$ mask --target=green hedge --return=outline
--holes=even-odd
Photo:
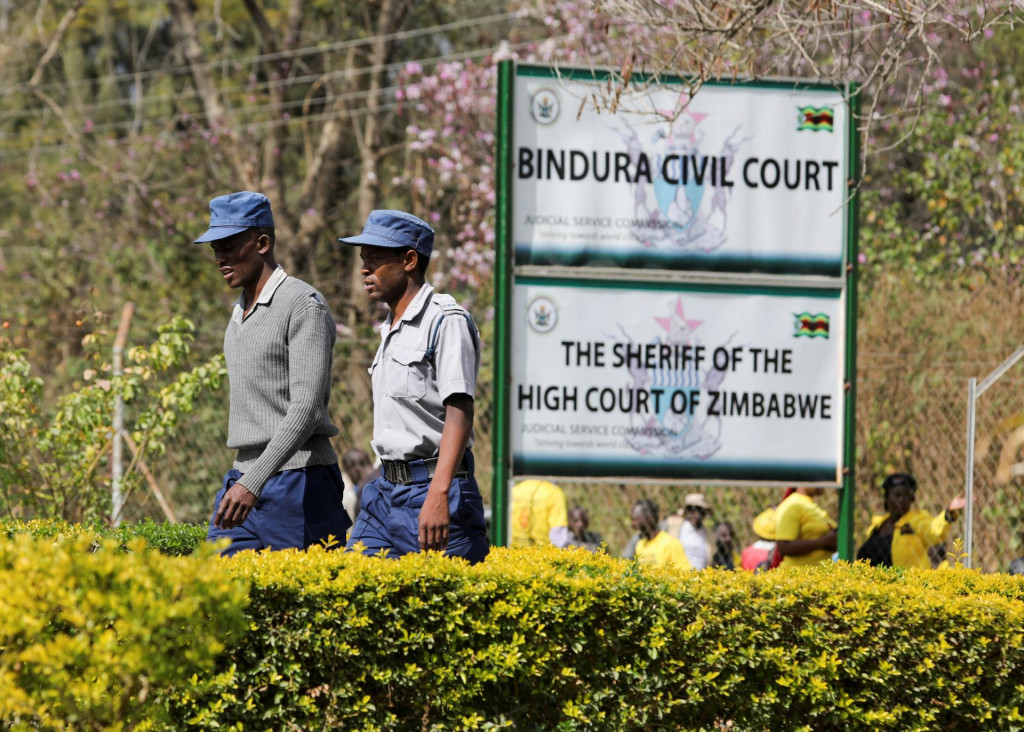
[[[135,523],[126,523],[116,528],[110,528],[96,524],[70,524],[58,520],[47,519],[24,522],[8,520],[0,522],[0,534],[9,537],[24,534],[40,539],[66,537],[78,537],[86,534],[99,540],[112,539],[122,548],[126,548],[132,540],[142,538],[150,548],[169,556],[185,556],[194,553],[199,546],[204,543],[207,535],[207,525],[165,522],[159,524],[148,518]]]
[[[116,541],[85,532],[71,531],[64,535],[36,538],[26,531],[0,541],[0,729],[124,729],[169,723],[165,706],[157,700],[170,691],[184,689],[193,675],[215,676],[214,661],[244,628],[245,584],[223,570],[223,561],[206,548],[195,557],[168,557],[148,549],[142,539],[129,542],[125,553]]]
[[[251,633],[222,660],[235,679],[205,696],[192,695],[176,707],[180,725],[245,729],[459,730],[493,728],[583,730],[708,729],[731,720],[734,729],[1023,729],[1024,721],[1024,580],[961,570],[903,573],[842,564],[807,570],[774,571],[760,576],[719,571],[683,574],[642,569],[628,562],[574,550],[500,549],[477,568],[434,556],[413,556],[394,562],[321,551],[240,556],[225,565],[230,573],[249,580]]]
[[[69,541],[18,536],[3,545],[20,547],[17,561],[32,567],[35,626],[19,630],[22,645],[38,637],[95,638],[107,627],[126,657],[139,655],[166,672],[143,701],[118,709],[112,720],[148,715],[155,729],[317,730],[475,729],[600,730],[711,729],[730,722],[735,730],[798,729],[1024,729],[1024,579],[963,570],[902,572],[839,564],[813,569],[778,570],[762,575],[712,570],[694,574],[660,571],[580,550],[495,549],[485,563],[474,567],[431,554],[386,561],[317,548],[306,552],[243,553],[229,560],[211,559],[205,547],[196,558],[165,558],[134,543],[127,554],[101,549],[109,573],[122,561],[133,578],[154,572],[170,581],[158,560],[174,563],[181,576],[152,606],[194,600],[200,605],[179,617],[176,646],[163,631],[157,609],[140,614],[139,624],[119,626],[99,607],[78,613],[100,621],[67,626],[57,607],[78,606],[61,593],[66,572],[50,555],[66,556]],[[138,580],[103,584],[109,603],[149,593]],[[247,630],[241,637],[220,626],[244,601]],[[187,677],[186,670],[205,663],[212,636],[225,641],[215,664]],[[12,669],[7,640],[0,656],[0,674]],[[91,700],[89,684],[63,695]],[[4,608],[0,620],[8,640],[11,613]],[[41,700],[41,681],[26,693]],[[135,563],[139,553],[153,566],[145,569]],[[5,709],[0,726],[15,719]]]

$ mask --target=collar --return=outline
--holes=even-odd
[[[885,521],[889,519],[891,514],[888,512],[880,515],[873,515],[870,529],[873,529],[882,525]],[[909,521],[910,516],[913,511],[909,511],[894,522],[894,526],[897,527],[901,526]]]
[[[269,306],[272,299],[276,291],[279,287],[288,277],[286,273],[281,265],[277,265],[271,276],[265,284],[260,293],[250,315],[260,306]],[[245,294],[243,291],[236,301],[234,306],[233,317],[240,322],[243,318],[246,309]]]
[[[404,322],[413,320],[421,314],[426,307],[431,295],[434,290],[433,286],[428,283],[424,283],[407,307],[397,324],[393,326],[393,312],[390,312],[384,322],[380,327],[382,334],[386,335],[395,327],[399,326]]]

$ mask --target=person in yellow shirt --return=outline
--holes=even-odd
[[[511,532],[510,545],[527,545],[550,544],[563,548],[568,545],[570,538],[565,495],[561,488],[551,482],[542,480],[525,480],[513,486],[511,497]]]
[[[867,538],[858,550],[856,558],[878,566],[932,568],[932,562],[929,556],[929,548],[946,540],[950,527],[967,503],[962,495],[951,500],[946,509],[933,517],[923,510],[911,510],[916,498],[917,483],[913,476],[905,473],[895,473],[886,477],[883,483],[885,514],[873,516]]]
[[[631,514],[631,526],[640,535],[635,550],[635,557],[639,562],[659,567],[671,567],[687,570],[692,569],[681,542],[658,528],[659,512],[657,505],[649,499],[641,499],[634,504]]]
[[[837,545],[836,523],[814,502],[814,497],[822,494],[825,489],[818,487],[798,487],[781,502],[776,509],[776,545],[783,558],[779,566],[784,567],[809,565],[829,561]]]

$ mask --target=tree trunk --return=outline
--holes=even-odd
[[[208,128],[221,137],[234,173],[237,189],[255,190],[258,183],[253,159],[245,153],[239,145],[230,113],[212,76],[201,44],[193,10],[188,0],[166,0],[174,22],[175,31],[181,43],[182,51],[198,93],[199,99],[207,119]]]
[[[366,109],[362,127],[355,125],[361,165],[361,174],[358,197],[358,209],[360,224],[365,221],[371,211],[380,207],[380,183],[378,169],[380,158],[384,110],[381,103],[382,90],[386,84],[386,67],[391,57],[394,44],[393,35],[400,26],[408,10],[408,3],[403,0],[382,0],[375,37],[371,46],[368,62],[370,68]],[[369,322],[371,314],[370,304],[364,293],[360,258],[351,257],[349,271],[350,293],[349,325]]]

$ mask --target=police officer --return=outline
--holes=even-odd
[[[226,537],[233,540],[225,555],[245,549],[307,547],[332,537],[342,544],[351,522],[342,505],[343,484],[336,454],[329,439],[338,433],[328,414],[332,352],[336,337],[335,323],[323,295],[308,284],[288,275],[274,260],[274,222],[269,200],[259,192],[241,191],[210,200],[210,228],[194,242],[210,244],[215,263],[227,285],[242,291],[234,306],[224,337],[224,351],[230,384],[228,446],[238,452],[217,496],[208,534],[210,541]]]
[[[390,312],[381,328],[381,342],[371,366],[374,412],[372,447],[382,461],[382,476],[363,487],[360,513],[347,543],[350,550],[358,544],[366,555],[386,550],[390,558],[422,550],[437,550],[475,562],[482,561],[489,551],[482,500],[474,475],[471,447],[476,384],[480,361],[479,334],[469,314],[449,296],[437,293],[424,277],[432,251],[434,231],[425,221],[401,211],[375,210],[369,216],[361,234],[338,240],[360,248],[364,288],[371,301],[385,303]]]

